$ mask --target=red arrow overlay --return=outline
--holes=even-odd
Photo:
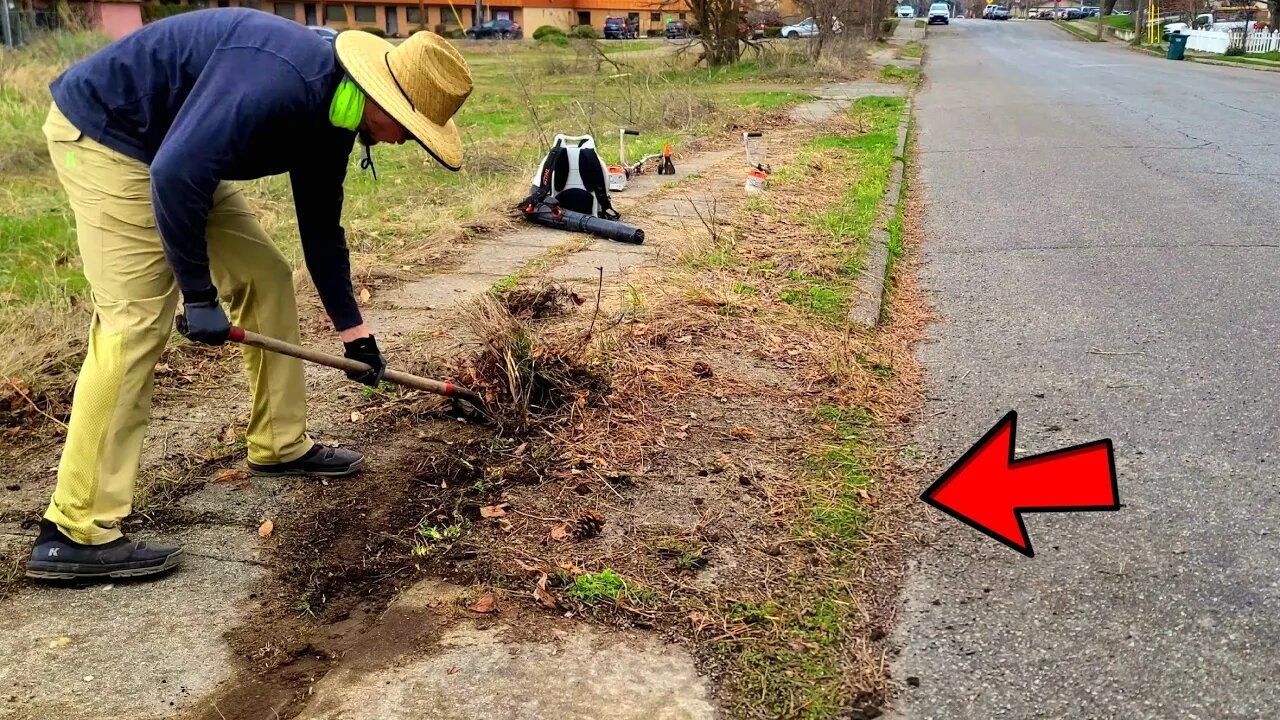
[[[1014,459],[1017,413],[1012,410],[921,495],[923,501],[1029,557],[1034,554],[1022,517],[1025,512],[1115,511],[1120,508],[1112,442],[1105,439],[1018,460]]]

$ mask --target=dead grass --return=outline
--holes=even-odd
[[[593,349],[590,336],[582,332],[553,334],[535,331],[528,322],[515,316],[509,306],[491,295],[484,295],[468,304],[462,312],[462,323],[479,342],[479,350],[455,369],[454,375],[460,383],[480,394],[486,402],[486,413],[505,432],[524,434],[536,418],[540,427],[548,429],[572,422],[581,410],[596,402],[608,392],[607,365]]]
[[[543,484],[503,496],[530,517],[555,518],[576,507],[600,506],[618,530],[606,540],[541,551],[554,524],[516,524],[505,540],[537,555],[542,568],[562,567],[565,552],[580,572],[610,571],[652,590],[650,603],[620,609],[613,622],[668,625],[696,636],[707,660],[726,680],[735,717],[836,717],[875,710],[888,694],[883,641],[888,611],[882,595],[897,567],[880,561],[880,552],[901,530],[887,520],[902,492],[888,485],[897,475],[893,445],[919,399],[919,376],[909,351],[924,323],[915,305],[910,238],[898,268],[890,321],[882,332],[869,332],[826,320],[783,298],[797,274],[834,279],[841,271],[830,241],[803,218],[838,194],[815,192],[807,180],[771,190],[768,204],[729,195],[708,210],[649,233],[675,253],[659,270],[633,274],[604,308],[613,391],[557,432],[556,445],[568,470]],[[834,186],[856,182],[857,166],[819,173]],[[682,498],[677,488],[692,484],[698,497]],[[784,136],[779,147],[802,147]],[[796,160],[792,149],[779,162]],[[572,572],[560,586],[572,587]]]

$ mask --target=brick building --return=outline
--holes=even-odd
[[[296,0],[283,1],[261,0],[209,0],[209,7],[249,7],[269,12],[307,25],[331,27],[335,29],[362,28],[378,28],[390,37],[405,37],[419,29],[463,30],[475,24],[475,4],[453,4],[412,0],[395,0],[379,2],[347,2]],[[502,0],[501,4],[484,5],[481,20],[508,19],[516,21],[528,34],[541,25],[552,25],[568,31],[580,23],[602,29],[606,16],[630,17],[639,22],[642,31],[663,29],[668,19],[687,19],[688,6],[683,1],[678,4],[643,0]]]

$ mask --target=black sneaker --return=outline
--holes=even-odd
[[[41,521],[41,531],[26,567],[26,576],[43,580],[105,580],[142,577],[166,572],[175,568],[182,562],[183,555],[181,547],[145,541],[135,541],[125,537],[100,545],[87,545],[78,543],[66,537],[53,522]]]
[[[357,472],[363,467],[364,457],[362,453],[351,449],[326,446],[317,443],[303,456],[290,462],[264,465],[249,462],[248,467],[254,474],[259,476],[310,475],[337,477],[351,475]]]

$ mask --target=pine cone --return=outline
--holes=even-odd
[[[571,531],[574,537],[580,539],[590,538],[599,535],[605,522],[604,516],[598,512],[593,510],[588,510],[578,514],[573,518],[571,526]]]

